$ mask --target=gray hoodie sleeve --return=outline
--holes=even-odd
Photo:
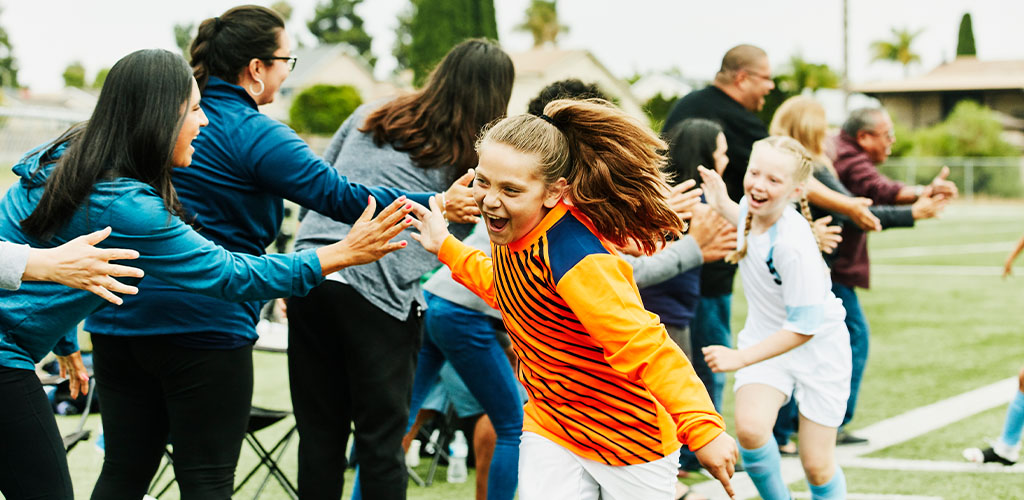
[[[20,286],[22,277],[26,268],[30,248],[26,245],[21,245],[0,241],[0,288],[10,290],[17,290]]]
[[[643,288],[661,283],[703,264],[703,258],[700,247],[692,236],[685,236],[680,240],[673,243],[654,255],[635,257],[623,254],[622,256],[633,268],[634,278],[639,288]]]

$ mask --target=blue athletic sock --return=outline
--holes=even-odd
[[[837,465],[832,479],[823,485],[815,485],[808,483],[810,490],[812,500],[842,500],[846,498],[847,490],[845,476],[841,468]]]
[[[791,500],[791,495],[783,480],[781,472],[780,455],[777,444],[774,439],[769,439],[765,446],[752,450],[745,449],[741,445],[740,450],[745,470],[753,481],[759,493],[764,500]]]
[[[1010,447],[1014,447],[1020,442],[1022,433],[1022,428],[1024,428],[1024,393],[1018,391],[1009,406],[1004,426],[1004,429],[1000,439],[1002,443]]]

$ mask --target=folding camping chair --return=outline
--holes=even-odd
[[[79,443],[88,440],[91,435],[91,430],[84,429],[86,423],[91,409],[93,397],[95,393],[95,379],[90,372],[90,377],[88,383],[88,392],[86,396],[86,401],[85,408],[81,415],[77,429],[61,437],[67,454]],[[40,383],[45,386],[52,386],[56,387],[67,379],[54,375],[40,374],[39,377]]]
[[[257,432],[286,418],[293,413],[289,411],[273,410],[252,406],[250,414],[249,422],[245,437],[245,441],[260,459],[260,463],[253,467],[247,475],[235,486],[235,494],[262,468],[266,466],[267,472],[253,498],[256,500],[261,495],[269,481],[270,477],[274,477],[285,492],[294,500],[298,499],[297,489],[279,467],[277,462],[281,459],[297,432],[295,424],[268,450],[259,440],[256,435]]]
[[[417,485],[423,487],[430,486],[433,482],[441,460],[448,461],[448,445],[452,438],[457,427],[458,418],[453,404],[448,403],[445,413],[439,413],[434,419],[438,432],[436,438],[432,438],[432,433],[428,433],[424,428],[420,428],[417,435],[424,444],[424,448],[430,448],[434,450],[428,470],[425,478],[421,478],[413,469],[407,466],[409,475]]]
[[[245,441],[260,460],[234,488],[235,495],[263,468],[268,469],[252,499],[256,500],[261,496],[271,477],[275,478],[278,483],[288,496],[294,500],[298,499],[298,490],[280,468],[278,462],[283,456],[288,447],[297,433],[294,425],[268,450],[256,435],[257,432],[285,419],[291,415],[290,411],[273,410],[252,406],[250,412],[247,430],[245,436]],[[164,463],[150,485],[149,494],[156,498],[160,498],[171,486],[176,480],[172,477],[161,487],[157,488],[163,476],[173,465],[173,444],[164,451]]]

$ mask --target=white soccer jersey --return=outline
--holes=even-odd
[[[738,336],[738,346],[743,348],[756,344],[782,328],[801,334],[822,337],[845,329],[845,311],[841,302],[831,292],[831,282],[828,269],[821,256],[809,224],[801,214],[789,205],[780,218],[769,230],[757,235],[750,235],[745,257],[738,263],[748,304],[748,315],[743,329]],[[747,199],[744,195],[740,202],[740,222],[744,221],[747,213]],[[738,246],[742,248],[744,236],[742,230],[738,232]],[[815,343],[813,339],[802,347]]]

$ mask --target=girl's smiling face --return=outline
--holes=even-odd
[[[478,148],[479,162],[473,187],[473,196],[483,216],[491,241],[497,244],[506,245],[520,239],[536,227],[551,208],[555,207],[561,198],[566,186],[565,178],[561,178],[548,186],[540,176],[538,160],[535,155],[521,152],[505,144],[486,141]]]
[[[792,156],[770,147],[754,148],[743,182],[744,192],[748,200],[749,211],[753,216],[767,220],[772,223],[780,216],[787,205],[801,197],[803,185],[794,182],[794,175],[797,168],[797,163]]]

